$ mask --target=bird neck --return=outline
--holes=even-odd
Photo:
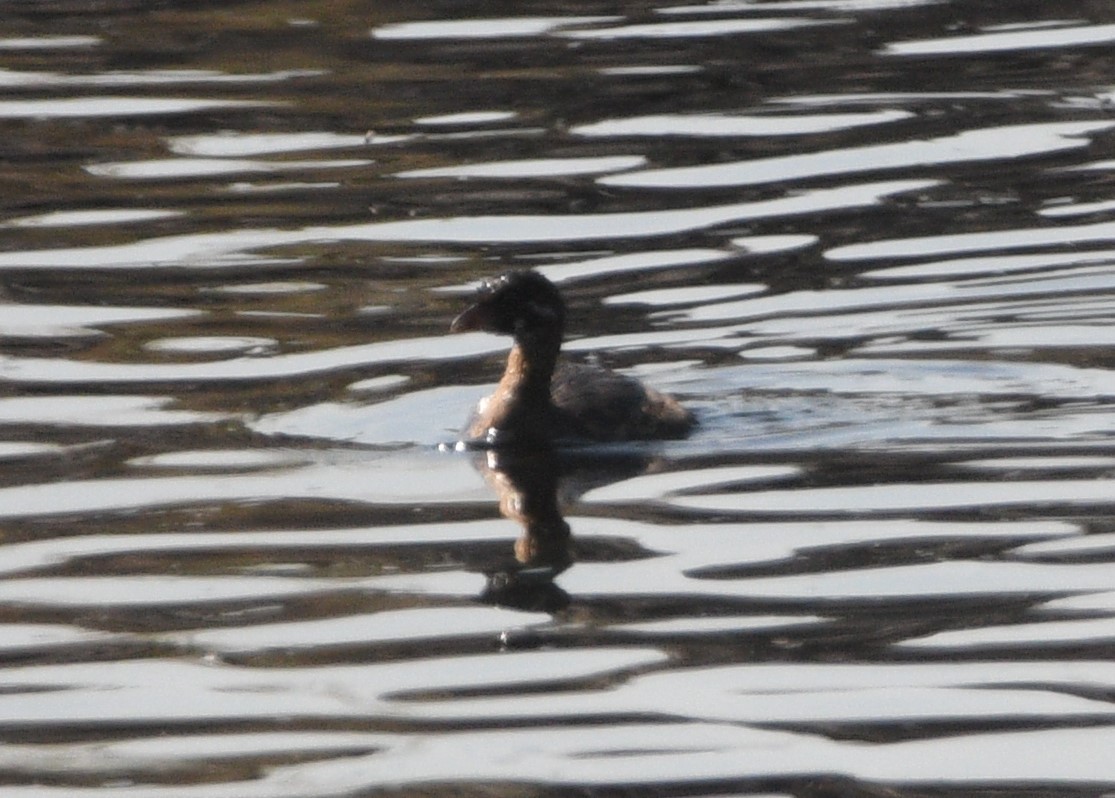
[[[533,402],[550,403],[551,381],[561,344],[561,334],[551,334],[535,335],[528,338],[517,337],[508,357],[506,368],[499,386],[511,394],[523,400]]]

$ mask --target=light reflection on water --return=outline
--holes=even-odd
[[[573,796],[604,787],[632,795],[849,795],[1086,794],[1115,789],[1111,758],[1113,599],[1113,257],[1111,88],[1104,60],[1114,21],[1099,4],[1048,3],[1039,16],[962,0],[807,0],[624,8],[585,3],[520,18],[464,5],[453,20],[391,2],[357,14],[332,2],[284,20],[261,7],[143,10],[121,3],[105,26],[18,11],[20,36],[0,40],[7,169],[0,276],[0,796],[285,796],[526,790]],[[569,354],[628,371],[681,398],[701,420],[689,440],[516,456],[454,451],[455,431],[498,374],[506,340],[444,333],[471,286],[494,271],[529,265],[559,283],[570,301]]]

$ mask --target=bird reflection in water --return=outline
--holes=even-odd
[[[505,559],[487,572],[487,583],[481,598],[484,602],[521,609],[551,612],[560,611],[570,604],[570,596],[553,582],[556,577],[574,564],[576,557],[575,539],[563,513],[563,506],[587,490],[644,473],[652,466],[654,459],[644,452],[627,450],[605,452],[589,448],[582,450],[533,447],[528,450],[474,450],[474,463],[498,496],[500,513],[520,526],[520,534],[513,546],[514,557]]]
[[[546,446],[525,451],[477,451],[475,463],[487,482],[498,494],[500,514],[520,525],[521,533],[514,545],[514,561],[502,564],[487,574],[487,584],[481,599],[485,602],[525,609],[555,612],[569,605],[569,596],[552,581],[573,563],[574,557],[571,531],[562,514],[558,495],[560,468],[556,452]]]

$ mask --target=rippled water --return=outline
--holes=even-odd
[[[1115,194],[1115,9],[1105,2],[983,3],[972,0],[728,0],[698,4],[129,3],[12,2],[0,45],[3,188],[0,204],[0,796],[622,795],[631,796],[1099,795],[1115,788],[1115,520]],[[558,281],[572,306],[567,352],[635,374],[694,408],[701,426],[688,441],[515,457],[452,451],[457,429],[500,372],[506,340],[445,333],[478,278],[527,265]]]

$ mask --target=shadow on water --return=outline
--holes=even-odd
[[[0,54],[0,798],[269,798],[395,794],[587,796],[1097,796],[1115,791],[1115,567],[1115,356],[1113,7],[1107,2],[980,3],[975,0],[778,0],[774,2],[500,4],[43,2],[7,3]],[[506,341],[445,331],[478,279],[512,268],[533,268],[560,286],[569,306],[565,356],[611,367],[679,397],[701,421],[689,439],[625,448],[511,453],[439,451],[502,370]]]

